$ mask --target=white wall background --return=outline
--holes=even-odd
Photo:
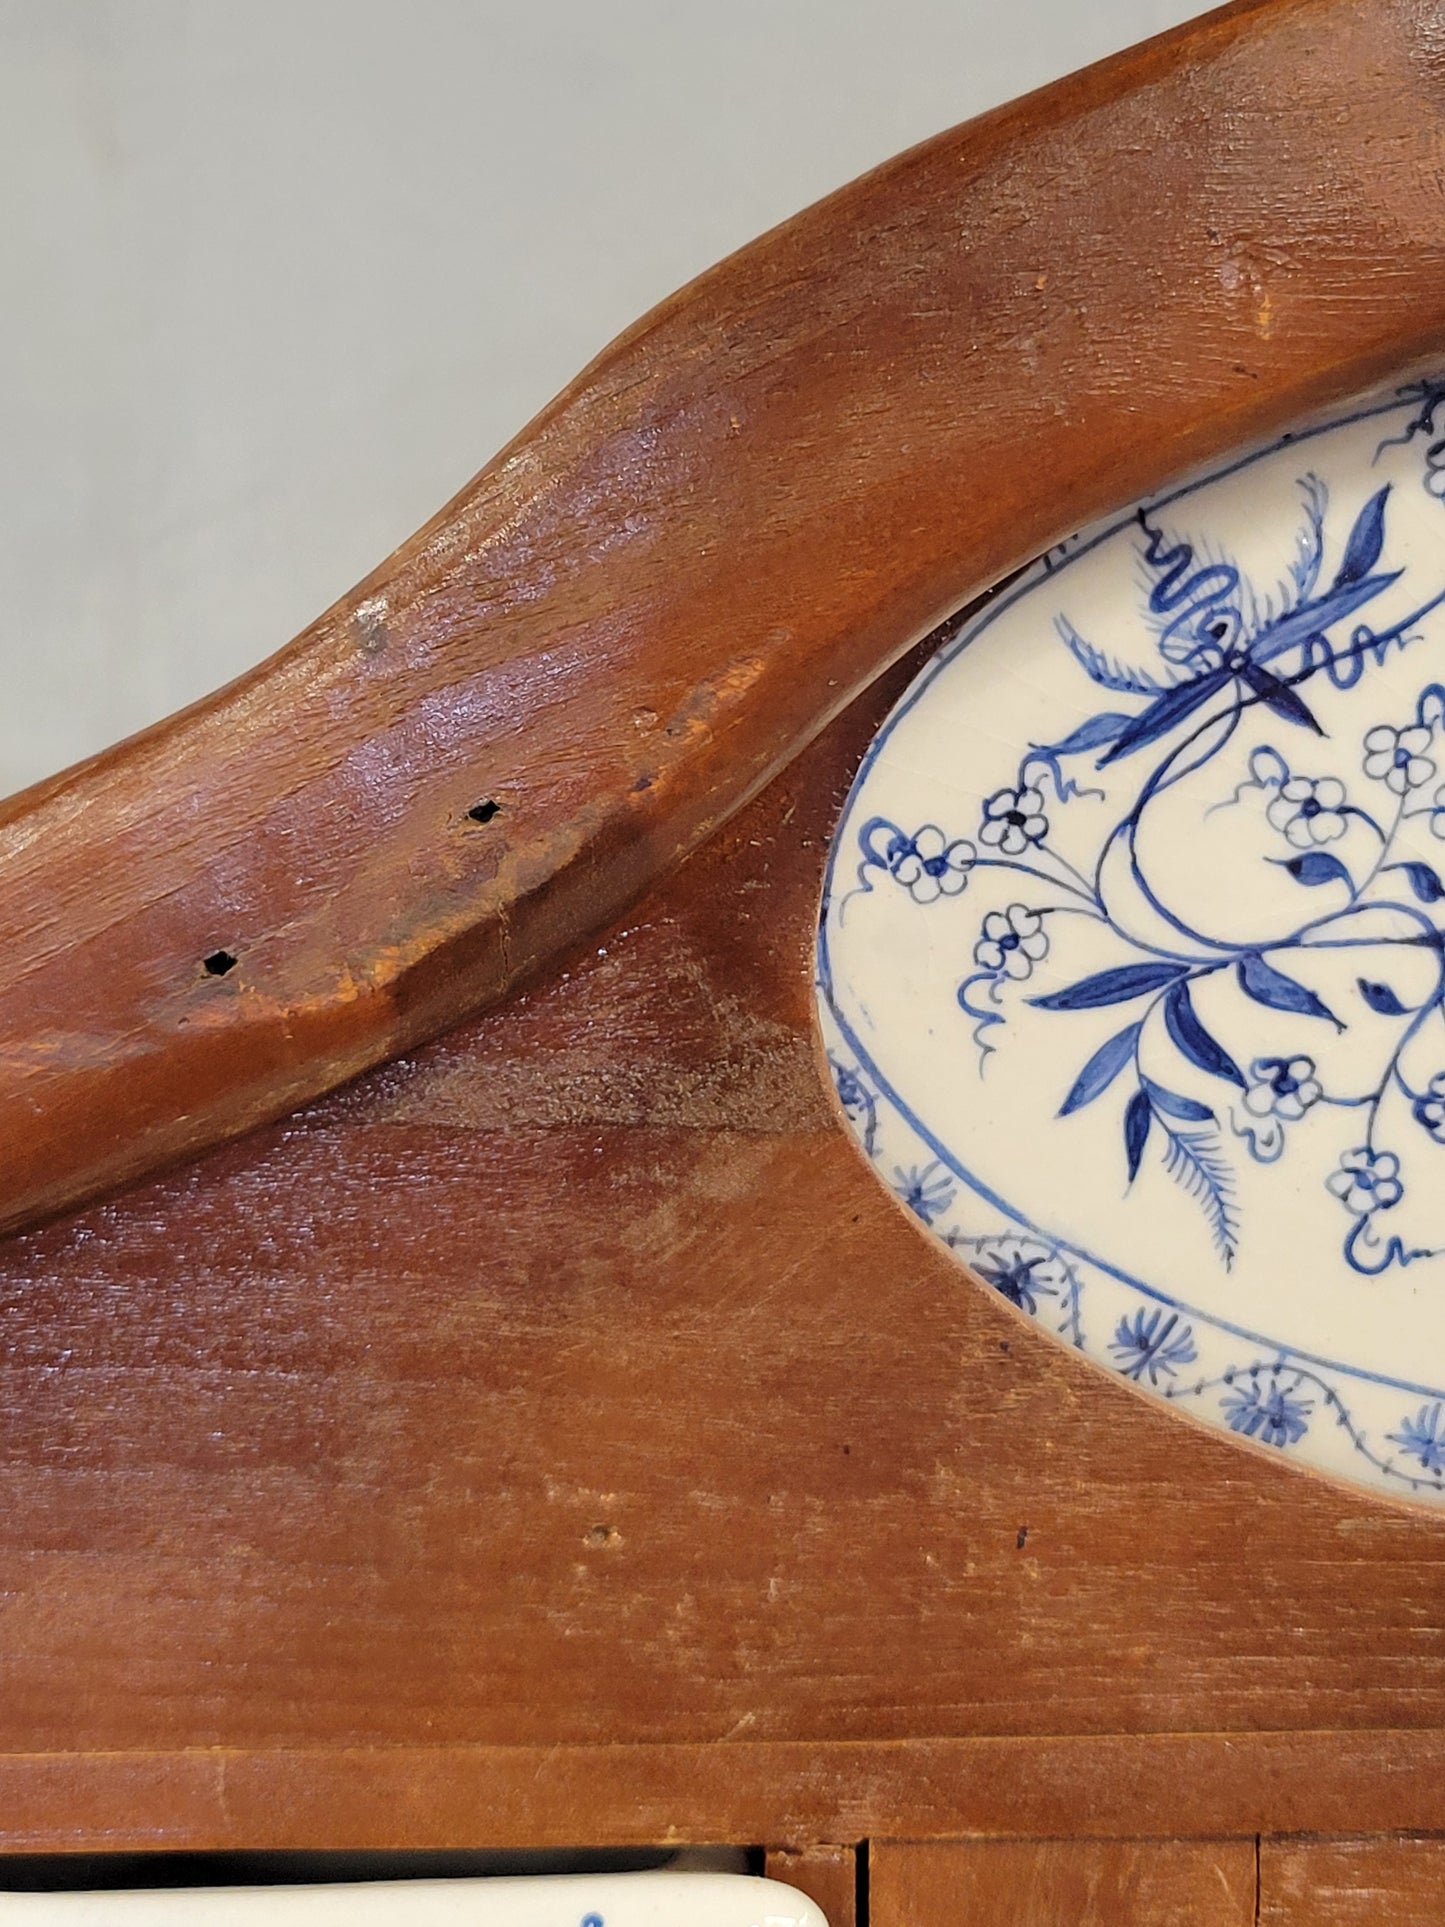
[[[612,335],[677,285],[771,224],[911,142],[1201,10],[1194,0],[448,0],[0,0],[0,792],[50,772],[190,700],[271,651],[409,534]]]

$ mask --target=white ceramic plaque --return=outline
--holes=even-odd
[[[1067,1345],[1169,1404],[1288,1459],[1397,1494],[1437,1500],[1445,1490],[1445,384],[1421,384],[1301,431],[1057,549],[947,642],[896,707],[865,757],[833,846],[819,939],[819,1012],[841,1106],[878,1176],[972,1272]]]
[[[660,1871],[656,1873],[367,1883],[353,1885],[37,1894],[0,1892],[0,1927],[424,1927],[828,1927],[822,1912],[795,1889],[774,1881],[735,1875]]]

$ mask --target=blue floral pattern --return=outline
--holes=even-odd
[[[1216,1416],[1232,1433],[1283,1453],[1301,1446],[1323,1415],[1330,1419],[1329,1433],[1387,1483],[1445,1497],[1445,1396],[1401,1412],[1378,1445],[1358,1421],[1337,1384],[1317,1368],[1284,1352],[1240,1362],[1231,1358],[1228,1337],[1209,1333],[1171,1307],[1136,1300],[1128,1310],[1117,1311],[1121,1287],[1049,1240],[1018,1228],[985,1235],[964,1230],[951,1215],[959,1194],[936,1159],[891,1171],[895,1195],[951,1248],[978,1279],[1023,1316],[1044,1323],[1076,1349],[1089,1351],[1083,1315],[1086,1298],[1116,1305],[1103,1353],[1119,1375],[1172,1403],[1188,1404],[1205,1416]],[[860,1071],[831,1056],[836,1091],[855,1111],[866,1088]],[[905,1142],[910,1129],[898,1111],[867,1092],[872,1117],[893,1143]]]
[[[1177,1312],[1157,1307],[1147,1310],[1141,1308],[1120,1320],[1108,1347],[1118,1369],[1127,1377],[1136,1381],[1146,1378],[1152,1387],[1174,1379],[1181,1368],[1194,1362],[1197,1356],[1191,1325],[1183,1321]]]
[[[1445,1477],[1445,1402],[1437,1400],[1423,1406],[1413,1416],[1404,1418],[1398,1431],[1389,1435],[1391,1442],[1398,1444],[1405,1454],[1428,1473],[1440,1477]]]
[[[1315,1402],[1305,1394],[1305,1375],[1275,1366],[1263,1371],[1255,1367],[1242,1377],[1232,1380],[1220,1403],[1230,1430],[1279,1448],[1297,1445],[1306,1435]]]
[[[1204,555],[1139,511],[1147,615],[1157,629],[1158,671],[1127,670],[1060,617],[1061,643],[1100,687],[1140,699],[1135,709],[1095,713],[1060,741],[1028,750],[1015,783],[987,797],[974,842],[929,825],[910,836],[877,818],[859,834],[860,884],[873,866],[942,894],[925,865],[931,860],[959,890],[977,866],[1012,868],[1049,890],[985,916],[958,997],[987,1056],[987,1028],[1007,1021],[1000,991],[1028,979],[1051,946],[1045,920],[1079,908],[1129,944],[1131,958],[1032,999],[1038,1007],[1061,1014],[1117,1006],[1131,1018],[1080,1066],[1060,1115],[1090,1106],[1118,1081],[1130,1092],[1119,1117],[1125,1168],[1132,1183],[1152,1145],[1169,1173],[1206,1215],[1221,1263],[1232,1264],[1237,1242],[1233,1179],[1221,1136],[1222,1109],[1256,1161],[1273,1162],[1285,1151],[1285,1125],[1317,1101],[1365,1108],[1367,1139],[1327,1184],[1355,1221],[1340,1233],[1347,1262],[1364,1274],[1439,1253],[1443,1246],[1410,1247],[1379,1232],[1376,1216],[1401,1198],[1398,1158],[1376,1143],[1381,1107],[1398,1090],[1424,1124],[1433,1093],[1412,1086],[1402,1060],[1427,1020],[1445,1021],[1445,938],[1429,910],[1445,897],[1445,881],[1430,864],[1399,858],[1396,839],[1412,819],[1442,812],[1413,800],[1435,777],[1445,714],[1445,684],[1426,683],[1406,724],[1372,723],[1363,733],[1360,769],[1386,796],[1352,798],[1340,778],[1294,769],[1292,734],[1253,750],[1245,791],[1261,798],[1264,820],[1296,854],[1270,857],[1300,889],[1298,921],[1263,944],[1231,942],[1176,915],[1143,853],[1149,814],[1226,749],[1247,712],[1260,708],[1309,742],[1323,733],[1303,694],[1317,677],[1345,689],[1410,644],[1424,618],[1445,601],[1444,587],[1380,630],[1361,618],[1373,600],[1400,578],[1385,554],[1390,485],[1380,488],[1357,510],[1331,577],[1322,578],[1329,492],[1315,475],[1301,481],[1305,520],[1288,592],[1276,603],[1261,595],[1233,565]],[[1268,1011],[1309,1016],[1343,1031],[1350,1022],[1292,973],[1291,958],[1311,948],[1353,945],[1374,955],[1391,946],[1431,950],[1436,976],[1424,1001],[1406,1001],[1386,978],[1358,977],[1354,994],[1373,1012],[1400,1020],[1373,1088],[1327,1093],[1305,1055],[1255,1057],[1249,1078],[1198,1015],[1196,996],[1209,982],[1232,975],[1239,996]],[[1125,809],[1102,838],[1093,876],[1084,875],[1051,844],[1045,787],[1061,810],[1091,791],[1065,773],[1076,764],[1101,768],[1128,756],[1144,762]],[[1101,881],[1106,864],[1122,850],[1138,889],[1177,941],[1147,940],[1124,929],[1112,912]],[[1144,1070],[1151,1044],[1174,1056],[1185,1083],[1195,1071],[1242,1092],[1210,1101]],[[1333,850],[1354,823],[1371,837],[1355,870]],[[1386,938],[1362,923],[1368,912],[1389,910],[1400,928]]]
[[[975,810],[921,822],[868,813],[834,856],[833,879],[852,873],[849,888],[825,902],[820,958],[825,1025],[839,1022],[826,941],[830,916],[844,923],[853,899],[892,884],[928,915],[964,916],[984,891],[959,955],[954,997],[980,1080],[1015,1023],[1039,1012],[1057,1037],[1059,1129],[1113,1130],[1121,1187],[1171,1185],[1228,1275],[1249,1229],[1244,1169],[1294,1165],[1322,1117],[1338,1117],[1344,1146],[1312,1182],[1346,1268],[1365,1283],[1445,1255],[1445,1203],[1434,1213],[1421,1147],[1445,1146],[1445,871],[1419,837],[1445,838],[1445,681],[1410,669],[1445,598],[1445,571],[1413,588],[1414,564],[1394,535],[1406,486],[1445,504],[1445,384],[1420,384],[1373,412],[1402,419],[1378,447],[1418,454],[1414,485],[1397,473],[1349,498],[1304,460],[1294,474],[1296,521],[1272,579],[1260,578],[1165,503],[1133,516],[1140,624],[1152,638],[1152,656],[1093,629],[1089,616],[1055,604],[1055,648],[1097,693],[1097,704],[1063,732],[1034,740]],[[847,1028],[832,1039],[839,1100],[870,1156],[888,1156],[891,1188],[999,1296],[1162,1398],[1206,1404],[1230,1432],[1283,1453],[1334,1433],[1384,1481],[1431,1491],[1445,1479],[1445,1392],[1366,1424],[1336,1371],[1280,1345],[1242,1357],[1203,1323],[1117,1277],[1104,1292],[1095,1266],[994,1201],[981,1212],[979,1187],[876,1079]],[[1238,895],[1264,906],[1253,928],[1204,921],[1181,881],[1175,820],[1196,796],[1204,823],[1226,814],[1254,868]],[[1051,552],[1036,578],[1062,586],[1084,543]],[[1085,1311],[1095,1296],[1117,1312],[1090,1336]]]

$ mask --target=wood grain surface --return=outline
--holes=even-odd
[[[39,1847],[610,1845],[678,1839],[795,1842],[894,1837],[1445,1830],[1445,1520],[1325,1482],[1168,1412],[1071,1355],[961,1273],[883,1190],[835,1121],[814,1058],[809,957],[826,839],[860,752],[899,681],[895,671],[627,921],[528,994],[289,1120],[0,1250],[0,1845]]]
[[[858,1857],[854,1847],[816,1843],[803,1848],[775,1847],[766,1852],[766,1872],[769,1877],[798,1888],[822,1910],[829,1927],[858,1927],[857,1897]]]
[[[1438,1839],[1354,1839],[1340,1840],[1266,1840],[1260,1843],[1260,1927],[1436,1927],[1445,1917],[1445,1841]]]
[[[636,325],[410,543],[288,649],[220,695],[0,810],[0,1227],[26,1223],[289,1110],[500,995],[622,909],[746,800],[878,671],[971,594],[1094,515],[1445,345],[1445,243],[1441,183],[1445,56],[1437,7],[1422,0],[1249,0],[923,145],[763,238]]]
[[[1254,1840],[1081,1840],[935,1842],[930,1844],[880,1841],[870,1849],[870,1927],[1256,1927],[1256,1850]]]

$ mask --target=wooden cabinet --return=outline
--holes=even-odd
[[[8,1153],[51,1205],[132,1171],[136,1182],[0,1245],[0,1847],[36,1851],[762,1845],[847,1927],[962,1921],[1312,1922],[1443,1918],[1445,1818],[1445,1526],[1436,1515],[1333,1486],[1163,1412],[1069,1356],[956,1269],[872,1178],[835,1121],[812,1030],[812,950],[824,849],[852,771],[909,665],[844,701],[942,610],[944,538],[966,492],[1060,490],[1039,528],[1440,345],[1441,34],[1430,10],[1399,1],[1269,0],[1233,9],[1141,63],[1177,80],[1180,117],[1279,306],[1225,312],[1193,372],[1158,374],[1153,412],[1119,388],[1116,326],[1172,354],[1224,269],[1205,193],[1162,212],[1194,279],[1059,292],[1049,237],[1005,166],[988,203],[1015,246],[986,341],[989,391],[1026,379],[1018,303],[1061,300],[1050,338],[1073,348],[1009,426],[1008,463],[973,477],[943,458],[892,476],[887,529],[806,516],[808,647],[770,613],[788,572],[720,552],[682,483],[667,513],[736,675],[687,652],[660,707],[632,700],[667,634],[634,651],[624,616],[673,579],[644,555],[620,615],[607,582],[583,602],[618,650],[577,670],[598,727],[579,735],[527,568],[558,582],[609,551],[591,522],[565,569],[518,542],[512,593],[534,673],[472,743],[447,711],[448,816],[425,727],[389,712],[386,679],[436,638],[470,650],[478,589],[436,530],[410,555],[433,570],[395,635],[350,603],[324,632],[324,676],[365,676],[361,737],[322,744],[359,786],[296,816],[288,746],[244,711],[257,686],[158,739],[12,806],[3,827],[19,869],[0,897],[40,961],[81,1003],[51,1012],[70,1057],[0,1061],[19,1093],[3,1121]],[[883,428],[901,372],[858,320],[819,350],[806,405],[759,350],[769,486],[804,499],[814,402]],[[1250,169],[1297,81],[1328,134],[1330,226],[1256,234],[1274,203]],[[255,770],[228,764],[226,808],[280,808],[294,840],[267,845],[278,896],[253,903],[186,771],[206,730],[217,765],[249,743]],[[1123,97],[1115,68],[1048,105],[1008,109],[979,140],[1045,124],[1044,185],[1068,180],[1076,118]],[[496,835],[497,901],[452,930],[426,836]],[[184,1011],[158,976],[201,901],[276,919],[253,948],[220,926],[188,951]],[[348,804],[396,764],[435,816],[382,822],[384,861]],[[479,765],[496,742],[522,771],[546,748],[542,843],[528,842],[527,803]],[[249,1029],[203,998],[253,995],[268,941],[297,970]],[[145,779],[188,821],[191,895],[179,908]],[[140,1015],[102,1046],[80,1017],[113,965]],[[927,338],[910,364],[922,414],[966,412]],[[923,558],[871,629],[879,555],[917,537]],[[345,1000],[309,999],[306,974],[366,953]],[[1381,211],[1340,186],[1391,166],[1411,189]],[[787,239],[766,257],[812,342],[811,283],[785,277]],[[47,894],[43,826],[63,818],[65,898]],[[1182,167],[1156,114],[1128,165]],[[1070,422],[1068,476],[1019,430]],[[386,988],[410,932],[426,955],[404,998]],[[1360,80],[1381,118],[1321,117]],[[719,331],[677,325],[677,369]],[[350,879],[342,910],[315,882],[334,858]],[[61,956],[69,914],[85,924],[85,958]],[[851,653],[832,678],[827,628],[836,617]],[[510,1000],[445,1029],[462,1010],[515,983]],[[986,576],[1015,558],[1000,542],[973,559]],[[175,1050],[147,1056],[161,1009]],[[607,806],[587,816],[589,754]],[[453,688],[434,661],[433,722]],[[41,995],[17,964],[14,1007]],[[965,245],[951,225],[918,258]]]

